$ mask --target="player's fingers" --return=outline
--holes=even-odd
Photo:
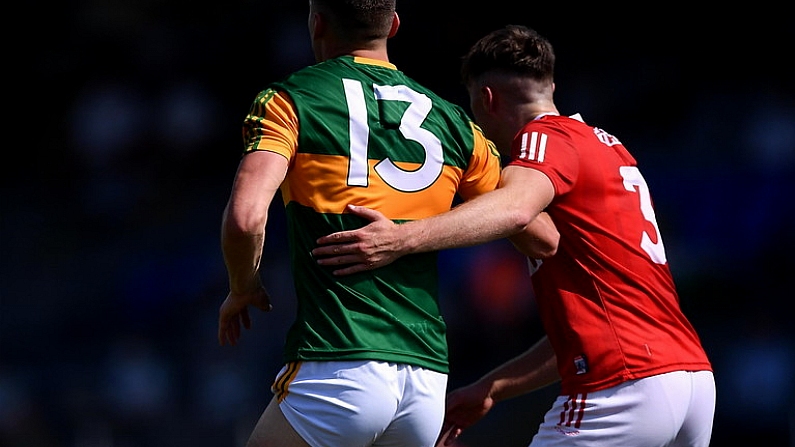
[[[311,250],[310,254],[316,261],[326,256],[332,255],[334,254],[334,250],[336,246],[325,245],[321,245]],[[322,238],[317,240],[317,243],[321,244]]]
[[[246,329],[250,329],[251,325],[251,321],[249,313],[247,308],[244,308],[241,312],[240,318],[241,318],[243,324]]]
[[[445,445],[446,445],[446,441],[449,435],[449,428],[444,426],[443,427],[438,438],[437,439],[436,444],[435,442],[434,447],[441,447]]]
[[[375,267],[372,263],[357,263],[343,268],[334,270],[333,273],[336,276],[344,276],[369,270]]]
[[[228,330],[229,324],[229,320],[223,312],[219,317],[218,328],[218,337],[219,345],[223,346],[227,340],[226,334]]]
[[[311,254],[318,262],[325,257],[332,256],[339,254],[341,249],[339,244],[335,244],[333,245],[323,245],[312,249]],[[322,238],[318,240],[319,244]]]
[[[435,445],[435,447],[440,447],[452,445],[460,432],[455,426],[446,423],[443,427]]]
[[[228,343],[232,346],[236,345],[238,338],[240,329],[239,331],[240,324],[238,319],[232,319],[229,323],[225,331],[225,336]]]
[[[224,336],[225,336],[227,344],[231,345],[229,346],[233,346],[236,344],[236,340],[233,331],[232,327],[229,327],[225,332]]]
[[[356,240],[355,231],[343,231],[329,234],[316,240],[317,245],[334,244],[340,244]]]
[[[451,427],[444,444],[445,446],[449,446],[454,445],[455,442],[463,431],[460,428],[456,427]]]
[[[329,266],[337,266],[351,264],[362,264],[367,262],[365,255],[359,254],[339,254],[323,258],[319,258],[315,261],[320,265]]]
[[[347,208],[351,213],[367,219],[372,222],[382,219],[386,219],[386,217],[381,213],[375,210],[368,208],[360,206],[352,205],[347,205]]]
[[[233,345],[234,345],[234,341],[231,338],[230,332],[230,328],[229,326],[225,326],[225,327],[219,329],[219,335],[218,333],[219,341],[220,345],[222,346],[226,344]]]
[[[352,242],[348,243],[340,241],[336,241],[327,245],[323,245],[316,247],[311,251],[311,255],[317,260],[325,258],[349,255],[358,256],[362,255],[363,250],[360,249],[356,242]]]
[[[259,309],[264,312],[270,312],[273,308],[272,304],[268,301],[268,300],[264,299],[255,304],[255,306]]]
[[[219,323],[218,335],[217,333],[218,341],[220,346],[224,346],[225,342],[225,327],[220,324]]]
[[[233,328],[233,335],[234,337],[235,343],[236,345],[241,336],[242,329],[241,328],[241,319],[239,318],[234,321]]]

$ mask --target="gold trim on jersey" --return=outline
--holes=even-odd
[[[398,68],[393,64],[386,61],[368,58],[362,57],[354,57],[353,60],[354,62],[363,64],[379,66],[395,70]]]
[[[294,167],[282,187],[282,193],[285,204],[292,201],[311,208],[321,213],[343,214],[346,205],[351,204],[369,207],[378,210],[391,219],[419,219],[435,215],[450,209],[450,197],[454,197],[462,174],[460,168],[445,165],[438,179],[426,190],[411,192],[402,192],[391,187],[373,170],[378,160],[369,160],[370,171],[369,184],[365,187],[347,185],[345,181],[348,174],[349,157],[301,153],[297,153],[293,160]],[[396,163],[403,170],[417,170],[421,165],[417,163]]]
[[[273,92],[260,101],[259,108],[249,113],[246,119],[247,127],[244,131],[243,137],[246,142],[246,152],[257,150],[264,150],[278,153],[290,159],[297,150],[298,132],[298,121],[292,101],[285,92]]]
[[[365,206],[379,211],[391,219],[410,220],[428,217],[450,210],[451,197],[459,196],[466,199],[495,188],[499,180],[499,171],[483,170],[488,179],[482,178],[463,180],[464,175],[461,168],[445,164],[440,175],[432,185],[423,191],[402,192],[389,185],[375,172],[374,167],[379,160],[369,159],[368,186],[349,186],[346,181],[350,160],[347,156],[305,153],[299,152],[297,146],[299,124],[292,101],[287,93],[281,92],[272,92],[264,97],[247,118],[247,151],[264,150],[278,153],[291,160],[291,167],[281,189],[284,204],[294,201],[321,213],[342,214],[348,204]],[[493,143],[487,140],[474,122],[470,122],[474,136],[474,154],[481,154],[480,163],[491,163],[483,158],[489,156],[480,151],[489,151],[494,158],[493,163],[499,164],[499,157]],[[420,163],[395,162],[395,165],[406,171],[413,171],[420,168]],[[356,58],[359,62],[394,67],[387,62],[364,58]]]

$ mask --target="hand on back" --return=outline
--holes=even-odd
[[[336,275],[346,275],[382,267],[395,261],[401,254],[399,250],[401,243],[396,224],[379,212],[365,207],[348,205],[347,210],[370,221],[368,225],[356,230],[337,232],[317,239],[318,247],[312,250],[312,254],[319,265],[332,266],[341,266],[332,273]]]

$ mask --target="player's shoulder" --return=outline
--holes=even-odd
[[[549,127],[572,126],[589,126],[582,117],[581,114],[577,113],[569,116],[552,113],[543,113],[528,123],[528,125],[545,126]]]
[[[538,133],[566,135],[570,130],[575,121],[568,117],[551,113],[549,114],[543,114],[536,117],[524,125],[521,132],[527,133],[534,132]]]
[[[575,137],[578,135],[589,135],[594,133],[596,128],[584,121],[581,115],[579,113],[569,116],[554,114],[544,114],[539,116],[527,123],[523,128],[524,132],[542,132],[548,135]]]

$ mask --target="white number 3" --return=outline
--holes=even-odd
[[[622,166],[620,171],[625,189],[632,192],[638,192],[640,199],[640,208],[645,220],[651,223],[654,229],[657,242],[653,242],[648,233],[643,231],[641,242],[641,247],[651,258],[657,264],[666,264],[666,257],[662,239],[657,222],[650,195],[649,189],[645,180],[637,167],[631,166]]]

